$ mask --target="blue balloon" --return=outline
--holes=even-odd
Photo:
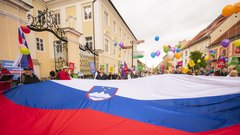
[[[155,41],[158,41],[159,40],[159,36],[155,36]]]
[[[155,52],[152,52],[151,55],[152,58],[155,58],[156,54]]]
[[[181,50],[182,49],[178,48],[177,47],[176,52],[180,52]]]
[[[228,58],[225,58],[225,61],[228,62]]]
[[[115,48],[118,44],[116,41],[114,44]]]

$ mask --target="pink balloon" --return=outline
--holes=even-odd
[[[156,54],[157,57],[160,56],[161,52],[158,50],[157,49]]]
[[[173,47],[171,47],[170,50],[171,51],[174,53],[175,53],[175,48]]]
[[[120,48],[123,48],[124,46],[124,45],[121,41],[119,44]]]

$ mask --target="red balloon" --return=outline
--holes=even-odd
[[[21,26],[22,31],[26,34],[29,34],[30,33],[30,29],[26,26]]]
[[[168,46],[169,50],[171,47],[169,44]]]

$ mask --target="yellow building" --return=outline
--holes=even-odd
[[[182,48],[183,58],[183,65],[186,66],[187,66],[190,54],[190,52],[197,51],[203,52],[203,54],[208,55],[209,55],[209,49],[214,49],[212,43],[216,44],[216,40],[219,40],[220,36],[227,31],[232,27],[238,22],[240,18],[238,17],[240,16],[239,13],[237,14],[233,14],[233,15],[229,17],[225,17],[221,16],[221,15],[214,20],[211,24],[197,34],[186,46]],[[220,49],[215,49],[217,51],[216,54],[220,54]],[[227,50],[230,51],[231,49]],[[212,47],[209,47],[210,46]]]
[[[83,72],[85,75],[90,73],[90,62],[96,62],[97,67],[101,66],[105,67],[106,72],[118,72],[118,68],[123,61],[126,61],[130,67],[132,62],[131,57],[132,49],[120,49],[118,44],[122,41],[125,46],[131,46],[131,41],[137,40],[136,38],[110,0],[33,0],[26,0],[22,1],[14,0],[5,1],[1,0],[0,7],[0,21],[1,25],[0,28],[2,33],[4,33],[0,38],[2,43],[0,46],[0,60],[15,60],[19,52],[18,45],[17,30],[19,25],[29,25],[27,15],[30,14],[35,17],[39,15],[39,10],[42,11],[48,9],[56,19],[56,23],[65,31],[65,35],[68,40],[67,44],[63,45],[56,36],[48,31],[41,32],[33,31],[30,34],[26,35],[27,40],[33,61],[35,72],[40,78],[45,78],[49,76],[49,72],[69,63],[70,62],[75,64],[75,72]],[[95,49],[98,54],[96,57],[88,51],[83,51],[79,49],[79,43],[83,48],[87,43],[89,48],[93,50]],[[136,46],[134,46],[132,51],[136,52]],[[137,60],[134,60],[134,65],[137,66]]]

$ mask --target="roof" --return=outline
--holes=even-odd
[[[227,18],[228,17],[225,17],[221,15],[219,16],[209,25],[204,29],[197,34],[189,43],[188,41],[188,44],[184,47],[181,49],[183,50],[191,46],[193,46],[193,45],[202,41],[209,38],[210,34],[222,24]]]
[[[232,26],[229,30],[224,33],[210,45],[209,48],[211,48],[217,45],[219,45],[222,40],[227,38],[228,39],[232,40],[230,41],[237,39],[235,38],[239,38],[240,36],[240,19],[236,24]]]
[[[127,24],[123,18],[114,5],[111,0],[108,0],[111,5],[119,16],[123,22],[129,30],[134,37],[136,41],[137,40],[136,36],[135,36]]]

